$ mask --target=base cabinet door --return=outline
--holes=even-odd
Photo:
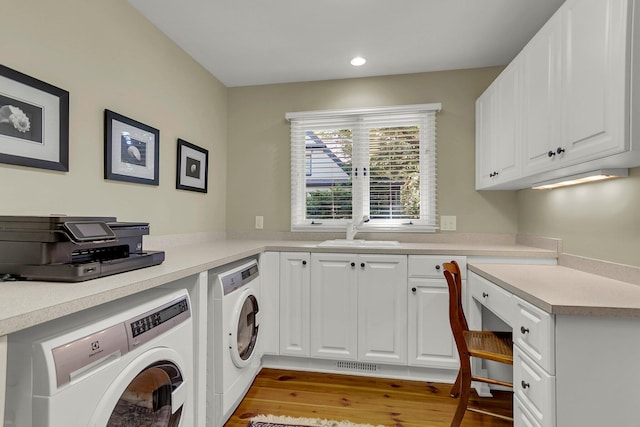
[[[409,278],[408,309],[408,336],[409,366],[416,366],[457,369],[459,365],[459,361],[449,322],[449,316],[448,312],[449,298],[447,285],[445,279]]]
[[[357,360],[357,312],[358,306],[357,302],[358,294],[356,261],[358,256],[354,254],[313,253],[312,258],[312,265],[310,321],[311,357],[327,358],[345,360]]]
[[[308,357],[310,353],[309,332],[310,282],[310,253],[282,252],[280,256],[280,308],[279,319],[280,341],[280,354],[283,355]]]
[[[358,357],[359,361],[378,362],[388,364],[407,364],[407,301],[404,284],[407,280],[407,257],[403,255],[360,255],[358,259]]]

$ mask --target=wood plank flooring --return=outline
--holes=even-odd
[[[285,415],[289,416],[322,418],[396,427],[449,427],[458,401],[449,396],[450,384],[430,383],[333,374],[328,374],[265,368],[259,373],[247,395],[224,427],[246,427],[251,417],[260,414]],[[512,393],[499,391],[493,398],[479,398],[473,391],[469,405],[509,415],[512,409]],[[496,418],[467,411],[462,426],[467,427],[513,427],[513,423]]]

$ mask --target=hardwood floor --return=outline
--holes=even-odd
[[[458,400],[449,396],[450,384],[431,383],[342,375],[271,369],[265,369],[261,371],[247,394],[225,427],[246,427],[251,417],[260,414],[285,415],[296,417],[313,417],[397,427],[449,427]],[[511,415],[512,393],[499,391],[493,398],[480,398],[473,392],[469,405]],[[514,424],[497,418],[467,411],[462,425],[466,427],[506,427]]]

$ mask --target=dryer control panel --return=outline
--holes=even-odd
[[[259,274],[258,265],[255,260],[244,266],[234,269],[219,275],[219,279],[222,284],[224,296],[244,286],[248,283],[258,278]]]

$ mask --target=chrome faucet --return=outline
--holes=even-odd
[[[360,227],[365,223],[370,221],[370,219],[368,215],[364,215],[360,221],[357,225],[352,222],[354,221],[349,221],[347,224],[346,235],[346,239],[349,240],[353,240],[356,235],[358,232]]]

